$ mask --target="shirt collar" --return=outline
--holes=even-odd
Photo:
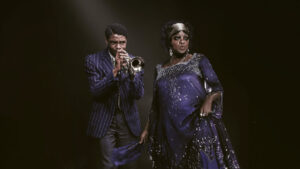
[[[115,57],[111,54],[109,50],[108,51],[108,52],[110,56],[113,63],[114,65],[115,61]]]

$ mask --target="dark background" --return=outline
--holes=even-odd
[[[133,54],[141,56],[146,60],[145,75],[145,96],[139,103],[140,116],[144,126],[152,95],[153,67],[167,58],[160,44],[160,26],[170,19],[183,19],[189,21],[194,27],[193,51],[204,53],[210,60],[223,85],[225,91],[224,112],[224,120],[242,168],[247,169],[296,169],[298,140],[296,140],[298,123],[297,117],[299,104],[298,80],[299,34],[299,3],[264,1],[194,1],[184,0],[153,1],[131,0],[124,1],[110,0],[102,1],[98,0],[32,1],[12,1],[1,4],[1,59],[0,63],[1,77],[1,114],[0,147],[1,155],[0,169],[81,169],[86,162],[87,142],[85,135],[85,128],[87,124],[87,115],[90,109],[91,99],[83,66],[84,56],[105,49],[104,30],[107,24],[118,22],[127,26],[129,32],[128,51]],[[139,162],[141,168],[150,169],[151,164],[144,153]]]

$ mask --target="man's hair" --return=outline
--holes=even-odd
[[[116,34],[125,36],[127,38],[128,33],[126,27],[118,23],[114,23],[109,25],[108,25],[105,30],[105,36],[107,40],[109,39],[111,35]]]

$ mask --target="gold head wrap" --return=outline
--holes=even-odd
[[[178,32],[183,31],[188,33],[189,31],[187,26],[186,26],[182,23],[176,23],[171,26],[172,28],[172,29],[169,34],[169,38],[174,34]]]

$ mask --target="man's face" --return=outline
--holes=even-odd
[[[116,56],[116,53],[122,49],[124,50],[126,49],[127,41],[126,37],[122,35],[114,34],[112,34],[106,41],[108,47],[110,52],[113,56]]]

